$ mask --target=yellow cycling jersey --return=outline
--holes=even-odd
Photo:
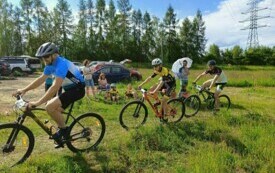
[[[160,72],[155,70],[154,71],[153,75],[151,77],[153,78],[158,75],[161,77],[162,77],[162,81],[167,82],[174,82],[175,80],[175,78],[171,75],[169,70],[165,67],[161,67],[161,71]]]

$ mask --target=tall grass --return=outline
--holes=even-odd
[[[4,172],[66,172],[70,173],[81,172],[200,172],[274,172],[275,168],[275,108],[275,93],[273,79],[274,70],[267,73],[263,70],[255,71],[251,70],[247,71],[234,71],[230,70],[225,72],[229,79],[229,86],[235,86],[246,80],[252,84],[250,87],[244,87],[248,85],[240,85],[242,88],[234,87],[226,87],[223,92],[227,94],[231,99],[232,103],[232,109],[226,112],[220,112],[214,115],[211,111],[201,110],[195,117],[189,118],[185,118],[179,123],[175,125],[168,125],[161,123],[149,110],[149,117],[145,125],[139,129],[135,130],[127,131],[120,127],[118,119],[119,113],[122,108],[123,104],[113,104],[94,101],[90,102],[85,98],[75,104],[74,115],[77,115],[89,111],[97,112],[103,116],[107,127],[105,136],[97,151],[76,154],[72,153],[67,148],[55,150],[53,144],[41,130],[38,126],[28,119],[25,124],[34,132],[36,139],[36,143],[34,151],[30,158],[23,164],[11,169],[5,169]],[[1,115],[1,122],[13,121],[15,117]],[[144,78],[151,74],[151,69],[140,69]],[[193,78],[203,70],[191,70],[190,82]],[[118,84],[119,92],[123,93],[126,84]],[[48,115],[39,115],[43,118],[48,118]],[[136,87],[140,82],[137,82],[132,84]],[[144,87],[150,87],[150,83]],[[266,85],[270,87],[263,87]]]

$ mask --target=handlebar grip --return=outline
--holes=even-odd
[[[21,99],[21,95],[17,94],[16,97],[17,100],[20,100]]]

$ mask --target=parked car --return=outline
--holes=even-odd
[[[40,60],[38,58],[34,58],[26,55],[21,55],[23,56],[9,56],[3,57],[0,59],[7,61],[10,65],[10,67],[12,71],[12,73],[15,73],[16,71],[21,73],[24,72],[31,73],[35,71],[36,69],[41,68],[42,68]]]
[[[11,70],[10,65],[7,61],[3,60],[0,60],[0,76],[7,76],[11,74]]]
[[[100,64],[96,65],[94,69],[96,71],[93,73],[93,77],[95,84],[96,82],[97,84],[100,73],[104,73],[109,83],[116,83],[125,80],[132,80],[132,79],[136,80],[140,80],[142,79],[142,75],[137,71],[133,69],[129,69],[118,63],[103,63],[105,64]]]
[[[73,64],[77,66],[80,71],[83,72],[84,66],[82,63],[78,62],[72,62]]]

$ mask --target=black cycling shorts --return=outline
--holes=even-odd
[[[67,90],[59,96],[59,100],[60,99],[62,104],[62,108],[65,109],[72,103],[78,100],[79,100],[85,96],[85,87],[77,87]]]
[[[166,82],[168,83],[165,82],[161,88],[160,90],[161,92],[164,88],[165,91],[166,92],[161,94],[168,96],[169,98],[174,90],[175,92],[176,84],[176,83],[172,81],[173,82]]]

